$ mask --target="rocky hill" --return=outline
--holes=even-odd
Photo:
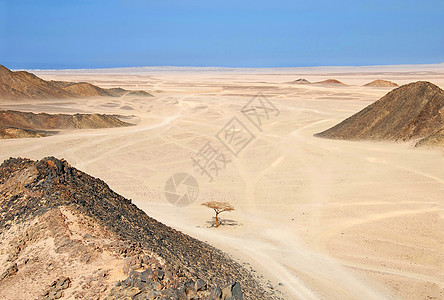
[[[364,86],[371,87],[398,87],[399,85],[391,81],[385,80],[375,80],[366,84],[364,84]]]
[[[290,83],[299,84],[310,84],[310,81],[307,80],[303,78],[302,78],[295,80]]]
[[[80,97],[95,96],[107,96],[116,97],[121,95],[112,92],[108,89],[103,89],[99,87],[86,82],[77,82],[79,83],[74,82],[54,81],[49,81],[56,85],[69,93]]]
[[[420,81],[401,86],[393,90],[380,99],[359,112],[326,131],[316,134],[316,136],[334,139],[357,140],[386,140],[397,141],[418,140],[430,138],[430,142],[434,141],[433,135],[438,141],[444,127],[444,91],[437,86],[429,82]]]
[[[173,229],[151,218],[128,200],[112,191],[105,183],[74,168],[65,161],[50,157],[39,161],[17,158],[6,160],[0,167],[0,275],[0,298],[55,299],[59,297],[93,299],[243,299],[274,299],[272,295],[266,293],[249,272],[222,252],[206,244]]]
[[[59,88],[56,84],[43,80],[31,73],[22,71],[13,72],[0,64],[0,99],[28,99],[51,98],[64,98],[75,97],[74,94],[64,90],[63,88]]]
[[[58,133],[53,130],[74,129],[88,129],[106,128],[130,126],[134,125],[126,122],[119,119],[118,116],[102,114],[76,114],[72,115],[66,114],[54,114],[25,112],[8,110],[9,111],[0,111],[0,138],[13,138],[42,137]]]
[[[96,96],[104,96],[119,97],[127,94],[131,92],[139,92],[138,96],[153,96],[145,91],[130,91],[118,88],[108,89],[104,89],[85,82],[74,83],[76,82],[50,81],[46,81],[38,77],[31,73],[24,71],[18,71],[14,72],[1,65],[0,66],[0,99],[14,100],[19,99],[46,99],[57,98],[61,99],[66,98],[91,97]]]
[[[344,83],[338,80],[334,79],[326,79],[328,80],[324,80],[319,82],[314,82],[314,84],[331,85],[345,85]]]

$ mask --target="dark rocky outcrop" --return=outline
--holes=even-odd
[[[106,299],[121,299],[128,297],[135,299],[215,299],[222,299],[243,300],[243,295],[241,285],[238,281],[227,285],[222,290],[218,285],[209,287],[205,281],[200,278],[196,281],[188,279],[184,274],[180,268],[176,267],[158,265],[153,267],[149,267],[140,272],[136,271],[131,271],[128,277],[124,281],[119,281],[106,297]]]
[[[17,261],[24,250],[28,249],[26,245],[37,239],[42,231],[41,226],[55,235],[56,252],[68,253],[68,257],[75,257],[80,263],[87,263],[102,252],[93,249],[104,251],[111,251],[127,258],[122,269],[128,273],[128,278],[122,281],[108,294],[110,299],[125,297],[132,299],[146,299],[141,296],[155,295],[170,299],[200,299],[195,297],[200,295],[205,299],[248,299],[273,299],[272,295],[267,294],[249,272],[222,252],[206,244],[156,221],[125,198],[112,191],[104,181],[90,176],[70,166],[66,161],[49,157],[38,161],[19,158],[9,158],[0,167],[0,233],[4,233],[15,226],[46,215],[45,220],[37,222],[32,234],[27,233],[10,245],[11,256],[8,261]],[[99,247],[89,235],[85,235],[82,240],[72,238],[72,220],[68,221],[60,209],[67,209],[91,221],[81,221],[91,229],[103,228],[103,237],[122,242]],[[185,294],[188,298],[174,298],[174,295]]]
[[[49,299],[47,300],[59,299],[63,297],[63,291],[70,287],[71,280],[67,277],[61,277],[56,280],[49,286],[47,288],[43,295],[42,294],[41,298],[43,300]]]

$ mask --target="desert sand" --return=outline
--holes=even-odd
[[[0,108],[35,112],[60,113],[106,113],[132,116],[127,121],[138,125],[129,127],[105,129],[66,130],[58,135],[35,139],[0,140],[0,160],[18,156],[36,159],[51,155],[68,160],[73,166],[105,181],[113,190],[130,199],[149,215],[166,224],[217,247],[254,272],[269,289],[273,288],[283,299],[423,299],[444,298],[444,219],[443,206],[444,184],[444,157],[442,151],[413,148],[412,143],[366,142],[351,142],[317,138],[312,135],[331,127],[380,98],[393,88],[383,87],[366,87],[362,85],[378,78],[402,84],[425,79],[444,89],[444,64],[411,66],[296,68],[274,69],[166,68],[138,68],[99,70],[32,70],[35,74],[47,80],[86,81],[103,88],[120,87],[131,90],[145,90],[155,97],[96,98],[0,102]],[[195,171],[191,160],[207,142],[222,149],[215,136],[231,118],[236,116],[256,137],[236,156],[230,155],[230,161],[212,182]],[[164,186],[170,176],[180,172],[191,173],[197,180],[200,188],[198,199],[187,207],[173,207],[164,196]],[[261,132],[241,114],[241,109],[259,91],[281,112],[264,120]],[[227,225],[217,228],[209,227],[213,212],[199,204],[209,200],[228,201],[237,210],[221,215]],[[347,85],[300,85],[290,83],[299,77],[316,83],[333,77]]]

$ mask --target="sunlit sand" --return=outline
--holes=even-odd
[[[402,297],[414,299],[443,298],[444,280],[444,155],[438,150],[414,149],[410,143],[349,142],[316,138],[313,134],[327,129],[382,97],[393,88],[362,87],[375,79],[391,80],[399,85],[419,80],[428,80],[444,89],[444,64],[426,66],[348,67],[267,69],[137,68],[101,70],[35,71],[36,75],[49,80],[85,81],[107,88],[119,86],[128,89],[144,89],[156,97],[97,98],[19,102],[2,102],[0,108],[49,113],[107,113],[131,116],[127,121],[138,125],[122,128],[66,131],[58,135],[37,139],[1,140],[0,159],[18,156],[39,159],[45,156],[64,158],[74,166],[105,181],[113,190],[130,199],[149,215],[166,224],[215,246],[255,272],[265,285],[279,291],[283,298],[377,299]],[[191,159],[208,142],[219,148],[224,148],[215,136],[232,117],[237,117],[256,137],[236,156],[227,154],[230,160],[212,181],[195,170]],[[170,176],[181,172],[191,173],[199,183],[199,196],[190,206],[173,207],[164,196],[164,186]],[[280,111],[264,120],[261,132],[240,111],[259,91]],[[235,211],[221,214],[227,225],[217,228],[209,227],[213,212],[200,204],[209,200],[226,201],[235,206]],[[291,84],[300,77],[314,82],[332,78],[342,81],[346,86]]]

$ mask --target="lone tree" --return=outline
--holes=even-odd
[[[227,211],[233,211],[234,209],[234,207],[233,207],[227,202],[210,201],[202,204],[201,205],[208,207],[214,210],[215,212],[215,217],[216,223],[215,225],[217,228],[220,224],[218,216],[221,213]]]

